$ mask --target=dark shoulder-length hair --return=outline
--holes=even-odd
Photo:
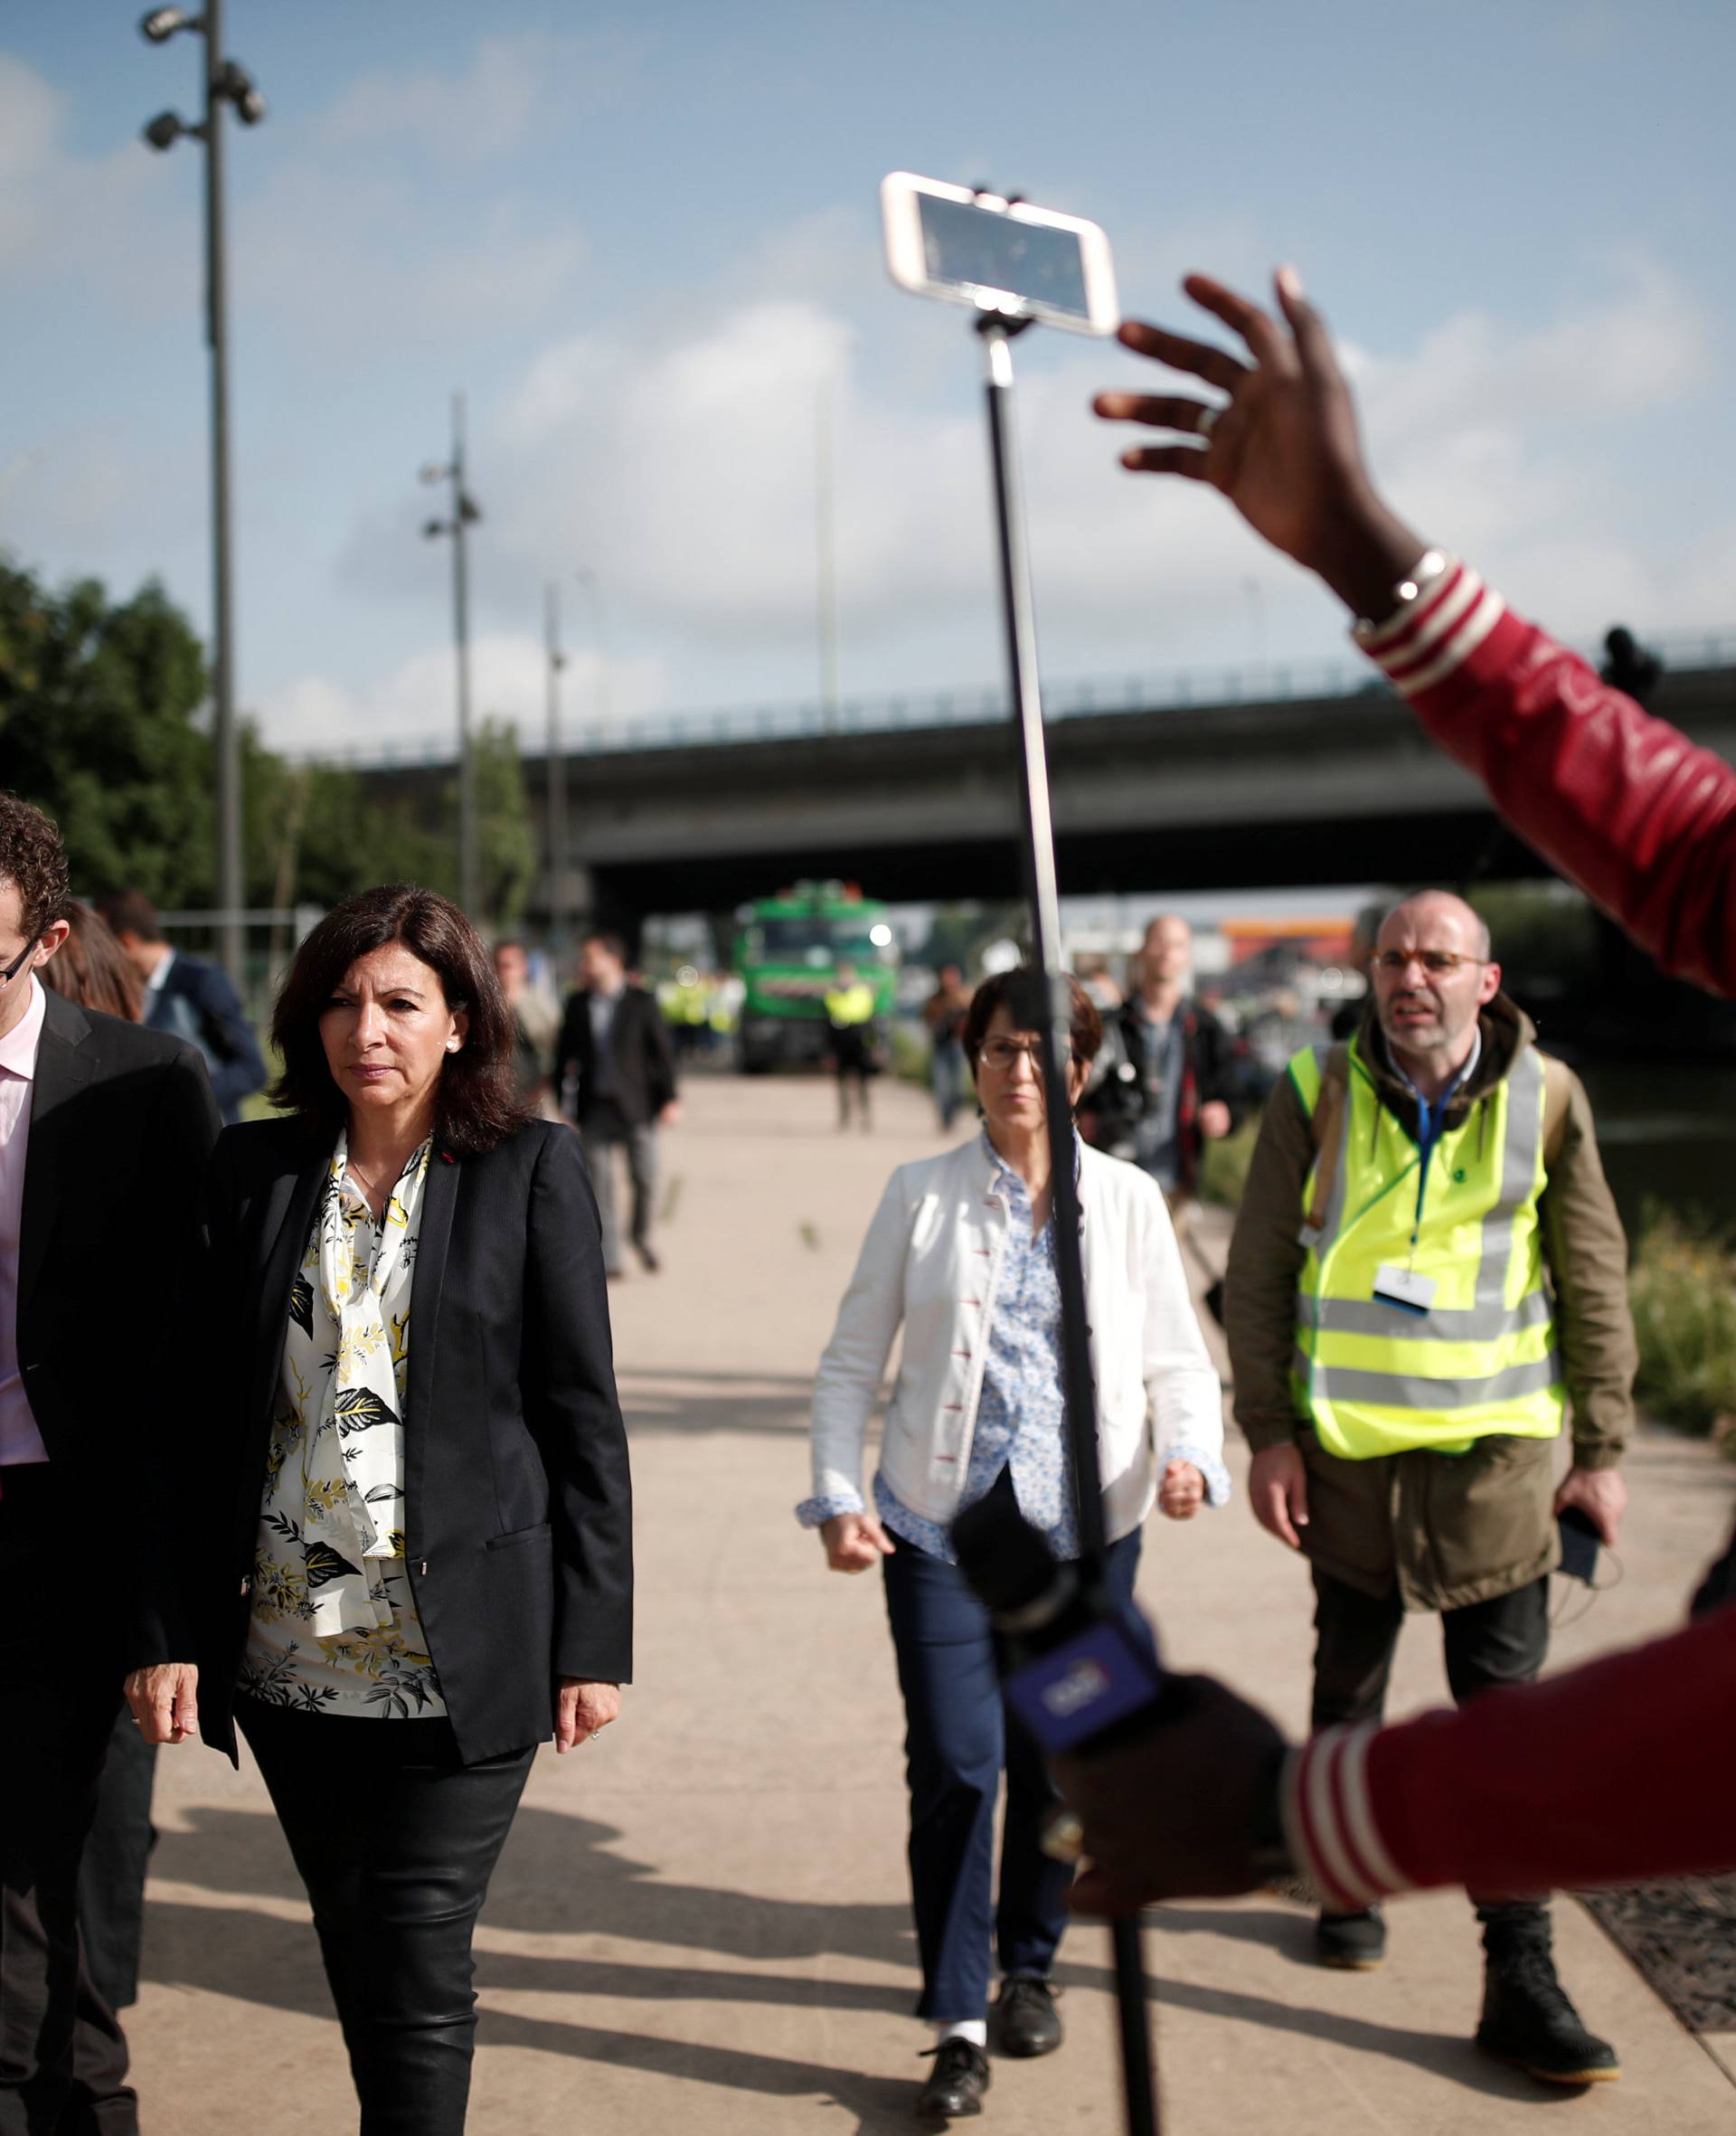
[[[435,1133],[441,1145],[459,1156],[482,1154],[508,1138],[531,1117],[516,1093],[513,1071],[514,1023],[481,937],[460,909],[444,896],[412,884],[392,884],[363,892],[333,909],[301,943],[278,998],[271,1028],[283,1069],[269,1095],[274,1105],[297,1115],[315,1134],[334,1134],[347,1118],[348,1104],[327,1065],[319,1029],[322,1013],[352,965],[375,950],[400,944],[438,974],[447,1007],[468,1017],[465,1044],[443,1062],[437,1088]]]
[[[67,899],[55,916],[68,922],[70,933],[49,964],[38,969],[45,984],[80,1006],[132,1022],[142,1021],[144,1007],[143,984],[108,926],[91,907],[76,899]]]
[[[978,986],[970,1002],[961,1035],[962,1044],[974,1075],[988,1027],[997,1010],[1005,1006],[1016,1029],[1038,1029],[1033,1010],[1033,976],[1026,967],[1021,967],[990,976]],[[1074,1062],[1086,1066],[1094,1059],[1102,1043],[1102,1023],[1098,1009],[1072,974],[1063,974],[1068,995],[1071,1050]]]

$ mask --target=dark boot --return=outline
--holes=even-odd
[[[1618,2079],[1621,2069],[1614,2048],[1588,2031],[1558,1980],[1552,1956],[1552,1933],[1549,1914],[1540,1905],[1479,1906],[1486,1954],[1485,1998],[1475,2044],[1483,2051],[1544,2082],[1580,2084]]]
[[[986,2052],[968,2040],[954,2035],[926,2053],[934,2056],[934,2066],[916,2102],[914,2110],[918,2116],[948,2119],[981,2114],[983,2099],[990,2082],[990,2067]]]
[[[1320,1912],[1315,1923],[1315,1949],[1321,1963],[1335,1970],[1373,1971],[1383,1963],[1387,1929],[1378,1908],[1345,1914]]]

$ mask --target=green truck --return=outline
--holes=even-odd
[[[876,995],[876,1017],[889,1018],[894,1007],[898,965],[897,940],[882,903],[863,898],[853,884],[806,882],[739,909],[732,964],[744,988],[738,1028],[738,1063],[744,1074],[762,1073],[785,1062],[816,1065],[827,1057],[827,1027],[823,1001],[835,985],[839,964],[849,963]]]

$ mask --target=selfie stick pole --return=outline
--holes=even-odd
[[[1080,1201],[1076,1176],[1072,1119],[1064,1066],[1071,1057],[1071,1013],[1061,957],[1057,873],[1022,488],[1013,418],[1012,336],[1031,322],[989,315],[976,322],[987,361],[986,397],[993,465],[1012,714],[1021,760],[1026,890],[1032,915],[1031,1001],[1020,1006],[1039,1032],[1050,1152],[1056,1269],[1061,1309],[1063,1381],[1084,1573],[1089,1580],[1102,1574],[1107,1551],[1082,1263]],[[1111,1924],[1127,2127],[1131,2136],[1156,2136],[1158,2123],[1146,2008],[1146,1983],[1137,1918],[1125,1918]]]

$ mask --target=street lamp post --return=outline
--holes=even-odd
[[[460,905],[474,921],[478,917],[479,861],[475,753],[471,727],[467,529],[483,515],[467,489],[465,472],[465,401],[461,392],[453,395],[453,440],[450,462],[426,464],[420,473],[427,483],[450,482],[452,501],[450,519],[427,521],[423,532],[429,539],[449,536],[453,543],[453,595],[459,789],[458,864]]]
[[[558,957],[567,948],[567,903],[568,832],[566,766],[561,720],[561,674],[567,662],[561,645],[561,608],[559,585],[552,581],[546,586],[547,709],[546,799],[551,946]]]
[[[200,33],[204,39],[204,118],[190,125],[172,110],[157,114],[142,131],[152,148],[165,151],[181,137],[199,139],[205,146],[206,330],[211,356],[211,458],[213,568],[212,662],[213,743],[216,766],[221,954],[225,971],[239,991],[244,981],[242,826],[240,753],[234,708],[234,660],[224,227],[224,151],[222,114],[223,103],[232,104],[242,124],[256,125],[265,117],[265,102],[244,68],[223,56],[222,0],[206,0],[203,15],[191,16],[177,5],[154,8],[140,20],[141,33],[152,43],[164,43],[182,30]]]
[[[602,585],[595,571],[586,566],[574,571],[573,577],[585,591],[590,608],[594,659],[593,684],[593,718],[599,744],[606,738],[611,713],[609,677],[610,656]]]

